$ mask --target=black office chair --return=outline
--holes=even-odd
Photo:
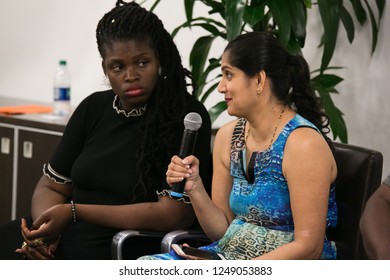
[[[363,245],[359,225],[360,218],[363,212],[366,203],[368,199],[379,186],[382,179],[383,156],[380,152],[367,148],[352,145],[335,143],[335,157],[338,168],[338,175],[336,181],[336,200],[339,212],[337,227],[328,232],[328,238],[336,242],[339,259],[367,259]]]
[[[171,244],[176,243],[173,239],[168,245],[164,239],[164,238],[168,238],[169,234],[174,234],[176,231],[168,232],[163,232],[143,230],[123,230],[117,233],[113,238],[111,245],[111,255],[113,260],[134,259],[146,255],[159,253],[160,252],[169,252]],[[190,232],[188,238],[181,233],[180,238],[181,242],[191,242],[192,246],[198,247],[209,243],[210,242],[208,238],[201,229],[197,221],[186,231]],[[178,230],[178,232],[183,232],[186,230]]]
[[[161,252],[165,252],[169,249],[165,247],[163,240],[164,236],[169,232],[162,232],[142,230],[127,229],[129,230],[123,230],[117,233],[113,238],[111,244],[111,256],[113,260],[134,259],[145,255],[154,254]],[[189,230],[194,234],[197,232],[202,232],[203,237],[199,236],[196,241],[193,241],[194,246],[200,246],[204,244],[209,240],[200,229],[200,226],[197,220],[196,220]],[[212,166],[208,171],[208,176],[203,179],[208,194],[211,195]],[[183,236],[183,242],[185,239]]]
[[[377,189],[381,182],[382,174],[383,157],[380,152],[367,148],[341,143],[334,143],[334,154],[338,169],[338,175],[336,179],[336,200],[339,212],[337,226],[327,232],[328,238],[336,243],[339,259],[366,259],[365,253],[359,227],[359,221],[366,203],[370,195]],[[183,239],[190,240],[204,239],[206,237],[202,231],[198,230],[176,230],[165,235],[162,241],[161,248],[162,252],[168,252],[174,243],[183,243]]]

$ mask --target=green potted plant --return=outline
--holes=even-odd
[[[354,18],[361,26],[371,21],[372,41],[371,53],[375,52],[380,20],[383,13],[386,0],[376,0],[374,5],[365,0],[348,0],[352,5],[352,11],[348,11],[343,0],[244,0],[184,0],[186,21],[175,28],[172,34],[173,38],[181,29],[190,28],[200,28],[208,34],[198,38],[192,48],[190,55],[190,67],[198,86],[195,94],[198,99],[203,102],[214,92],[217,86],[219,74],[214,74],[213,70],[220,67],[221,57],[210,57],[210,48],[217,38],[229,41],[239,34],[251,31],[268,31],[274,33],[288,50],[292,53],[301,53],[305,43],[306,35],[308,9],[319,9],[323,26],[323,35],[318,47],[322,55],[321,67],[312,72],[311,84],[316,93],[320,96],[330,121],[330,125],[334,139],[339,138],[341,142],[348,143],[347,129],[343,118],[343,114],[332,101],[331,93],[338,93],[336,86],[344,79],[328,72],[341,67],[331,67],[329,64],[333,55],[337,41],[340,25],[344,26],[346,36],[349,42],[353,43],[355,32]],[[209,108],[209,113],[213,122],[226,108],[226,103],[222,101]],[[209,16],[201,15],[195,17],[193,13],[195,4],[201,4],[207,7]],[[153,10],[162,0],[156,0],[150,9]],[[374,15],[374,7],[378,12],[378,17]]]

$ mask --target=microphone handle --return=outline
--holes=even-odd
[[[179,157],[183,159],[184,158],[189,155],[193,154],[194,149],[197,135],[197,129],[196,131],[185,129],[183,135],[179,153]],[[180,182],[176,183],[172,186],[171,195],[172,196],[178,198],[179,198],[183,197],[183,193],[186,181],[186,179],[185,179]]]

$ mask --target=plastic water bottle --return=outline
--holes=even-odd
[[[71,78],[69,70],[67,66],[67,60],[59,60],[59,64],[54,77],[54,93],[53,110],[53,114],[59,116],[66,116],[70,115],[71,111],[70,97],[71,95]]]

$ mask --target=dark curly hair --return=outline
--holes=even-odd
[[[229,53],[230,63],[244,72],[249,77],[254,77],[259,71],[264,70],[271,83],[272,90],[278,100],[284,104],[290,106],[299,114],[313,123],[321,132],[331,147],[331,141],[327,135],[330,131],[329,126],[329,120],[321,104],[321,100],[310,87],[310,74],[309,67],[305,59],[300,55],[292,55],[283,47],[278,39],[270,33],[266,32],[250,32],[238,36],[227,45],[224,51]]]
[[[157,179],[162,178],[163,158],[174,154],[175,131],[182,124],[185,111],[185,100],[189,94],[187,90],[187,82],[189,77],[194,91],[194,85],[189,71],[182,66],[181,58],[173,39],[164,27],[162,21],[153,13],[134,2],[126,2],[118,0],[114,8],[103,16],[97,25],[96,34],[97,44],[100,55],[104,60],[106,53],[106,49],[114,42],[126,40],[143,40],[148,39],[163,70],[162,74],[158,80],[155,91],[148,102],[147,109],[141,119],[142,143],[137,153],[137,172],[139,176],[139,180],[134,190],[137,196],[150,194],[153,184],[158,184]]]

